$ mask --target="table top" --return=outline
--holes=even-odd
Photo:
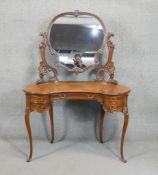
[[[87,93],[99,93],[109,95],[110,95],[128,94],[130,91],[131,90],[127,87],[122,85],[111,84],[102,82],[48,82],[50,83],[38,84],[39,85],[35,84],[30,85],[25,88],[24,87],[24,92],[28,94],[38,94],[40,95],[58,93],[65,93],[63,92],[70,93],[74,92]]]

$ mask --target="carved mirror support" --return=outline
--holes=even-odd
[[[115,47],[112,41],[111,42],[111,37],[115,36],[114,35],[113,33],[109,33],[108,31],[107,39],[108,55],[108,59],[105,65],[103,66],[99,69],[98,70],[96,74],[96,76],[97,80],[102,81],[106,81],[108,83],[112,83],[117,84],[117,81],[115,80],[114,79],[115,68],[114,63],[112,60],[114,48]],[[107,80],[105,80],[103,75],[104,73],[108,73],[109,77],[109,79]]]
[[[48,75],[49,77],[49,82],[59,81],[58,80],[58,75],[57,70],[49,65],[48,64],[46,60],[45,52],[47,44],[46,46],[46,40],[47,36],[46,33],[41,33],[42,39],[42,40],[39,46],[41,57],[42,61],[40,63],[39,68],[38,66],[40,80],[37,81],[37,84],[48,82],[44,79],[45,78],[43,77]],[[53,73],[53,75],[50,74]]]

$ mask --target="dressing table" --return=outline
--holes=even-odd
[[[39,46],[42,60],[39,66],[39,73],[40,79],[34,84],[27,86],[24,90],[26,97],[25,122],[29,139],[29,146],[30,152],[27,161],[31,160],[33,152],[33,147],[30,120],[30,114],[32,111],[41,112],[49,111],[51,131],[51,144],[54,140],[53,106],[53,100],[96,100],[100,105],[99,131],[100,137],[100,143],[103,143],[103,124],[105,112],[122,112],[124,115],[124,122],[122,132],[120,148],[120,157],[121,161],[126,162],[123,152],[124,141],[129,118],[128,111],[128,95],[130,91],[128,87],[118,84],[114,77],[115,68],[112,59],[114,49],[114,45],[111,38],[113,34],[107,32],[104,24],[100,18],[94,14],[86,12],[77,11],[61,13],[53,18],[49,25],[47,33],[41,33],[42,40]],[[96,81],[59,81],[58,74],[58,68],[62,68],[66,71],[79,76],[86,71],[96,68]],[[49,65],[46,58],[46,48],[48,48],[52,56],[56,61],[53,67]],[[107,59],[105,64],[101,64],[102,60],[105,56],[105,52],[107,52]],[[104,75],[108,75],[108,77]]]

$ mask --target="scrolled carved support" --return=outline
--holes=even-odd
[[[57,79],[58,74],[56,69],[48,65],[47,61],[46,60],[45,54],[47,38],[47,34],[45,33],[41,33],[40,36],[42,36],[43,39],[42,40],[39,46],[40,50],[41,57],[42,61],[40,63],[39,68],[38,66],[40,80],[37,81],[37,84],[43,83],[50,82],[58,81],[58,77]],[[46,81],[44,78],[45,75],[49,75],[49,80]],[[53,76],[48,74],[52,72],[53,74]]]
[[[118,81],[114,80],[114,75],[115,69],[114,62],[112,62],[112,59],[114,48],[115,47],[112,41],[111,42],[111,37],[115,36],[114,35],[113,33],[109,33],[108,31],[107,39],[106,43],[108,48],[108,60],[105,65],[98,70],[96,74],[97,80],[102,81],[106,81],[108,83],[112,83],[117,84],[117,82]],[[104,72],[108,74],[109,75],[109,79],[107,80],[104,79],[103,74]]]
[[[111,37],[114,37],[114,34],[109,32],[108,31],[107,39],[107,43],[108,49],[112,48],[116,47],[115,46],[111,40]]]

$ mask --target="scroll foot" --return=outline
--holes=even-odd
[[[27,158],[26,162],[30,162],[31,160],[31,158]]]
[[[124,163],[127,163],[127,160],[123,159],[119,159]]]
[[[54,140],[51,140],[50,143],[54,143]]]

